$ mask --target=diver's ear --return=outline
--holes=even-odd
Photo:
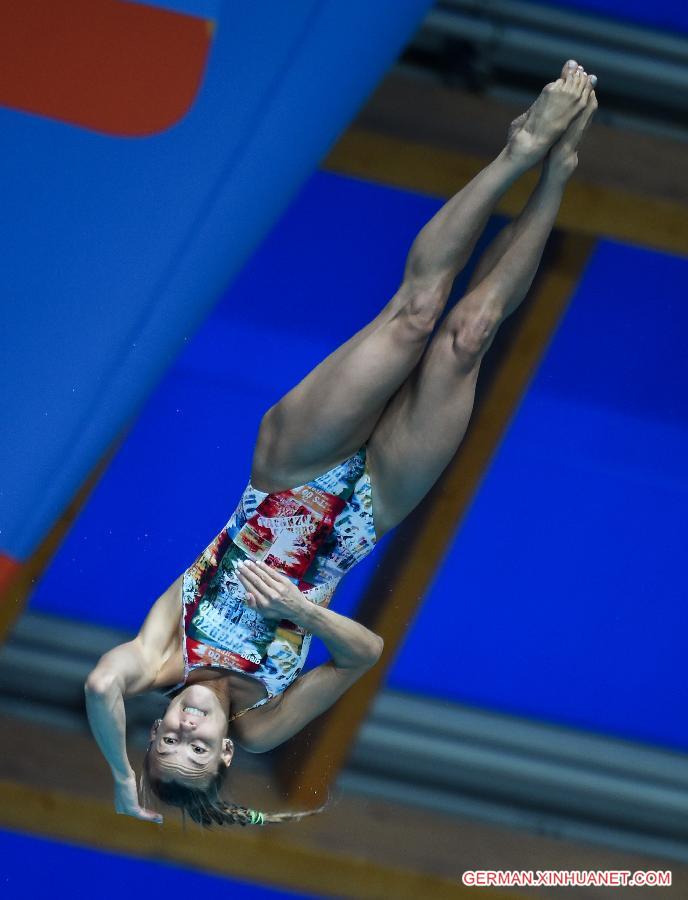
[[[157,733],[158,728],[162,720],[159,718],[154,721],[154,722],[151,728],[150,735],[150,742],[154,741]]]
[[[234,754],[234,745],[231,739],[225,738],[223,741],[223,750],[221,754],[221,758],[225,765],[228,766],[230,765]]]

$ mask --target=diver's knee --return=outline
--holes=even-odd
[[[433,332],[441,316],[447,301],[450,285],[439,280],[421,285],[406,281],[399,290],[403,297],[403,302],[395,317],[397,327],[403,336],[413,340],[425,341]]]
[[[448,341],[454,359],[462,368],[471,367],[478,365],[493,341],[502,319],[500,315],[491,306],[486,306],[481,309],[457,308],[454,315],[446,321]]]

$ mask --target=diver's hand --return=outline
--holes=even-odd
[[[114,797],[115,809],[117,813],[132,816],[141,820],[153,822],[160,824],[163,822],[163,817],[157,812],[145,809],[140,806],[135,776],[132,772],[130,776],[122,780],[116,779]]]
[[[262,562],[255,562],[248,560],[237,567],[236,571],[241,582],[246,591],[245,603],[269,620],[277,620],[286,619],[298,625],[303,615],[312,604],[289,578]]]

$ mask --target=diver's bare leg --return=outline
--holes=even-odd
[[[473,281],[473,287],[447,316],[429,345],[420,364],[390,402],[376,426],[368,443],[368,458],[373,488],[373,503],[378,537],[399,523],[422,499],[453,457],[465,433],[473,406],[476,382],[481,361],[500,324],[523,300],[531,284],[556,217],[566,183],[576,166],[576,149],[597,104],[593,93],[588,92],[589,98],[585,111],[573,123],[547,159],[538,185],[522,213],[507,230],[482,267],[482,277]]]
[[[252,479],[255,486],[265,490],[279,490],[306,481],[355,452],[368,439],[387,402],[417,364],[445,306],[455,276],[468,259],[478,237],[500,197],[530,165],[525,158],[512,158],[505,150],[444,206],[420,233],[408,255],[403,281],[398,291],[373,321],[334,351],[268,411],[263,420],[255,449]],[[440,239],[429,240],[439,228]]]
[[[503,228],[481,256],[469,283],[466,293],[470,293],[476,285],[482,281],[499,260],[522,226],[523,218],[519,216]],[[562,160],[565,156],[575,166],[577,159],[577,148],[580,143],[597,107],[597,99],[593,96],[589,109],[586,105],[586,114],[577,122],[576,126],[569,128],[557,147],[556,152]],[[512,122],[510,134],[514,132],[524,124],[528,111]],[[591,76],[589,89],[583,93],[585,98],[594,93],[595,76]]]
[[[506,149],[438,212],[417,236],[408,255],[403,282],[397,293],[372,322],[332,353],[264,415],[254,455],[252,481],[256,487],[275,491],[306,481],[355,452],[368,439],[386,404],[418,363],[446,303],[455,276],[465,264],[498,200],[521,174],[541,160],[580,109],[580,87],[577,72],[566,71],[559,80],[547,86],[529,112],[522,126],[511,133]]]

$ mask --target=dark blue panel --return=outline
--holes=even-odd
[[[563,323],[497,455],[388,678],[391,687],[688,749],[688,691],[683,670],[683,638],[688,628],[688,570],[685,565],[685,525],[688,496],[688,421],[685,398],[688,394],[685,336],[688,330],[688,261],[609,242],[600,244]]]
[[[577,403],[619,411],[631,416],[688,426],[688,407],[684,399],[688,390],[688,367],[685,360],[685,330],[688,323],[688,304],[686,300],[687,263],[683,259],[606,240],[596,254],[565,323],[534,386],[535,391],[547,391]]]
[[[167,863],[138,859],[120,854],[96,850],[8,831],[0,830],[0,855],[2,859],[2,871],[0,875],[0,893],[9,900],[35,900],[39,897],[78,897],[96,896],[101,900],[121,900],[125,897],[195,897],[212,895],[218,897],[245,896],[257,900],[292,900],[317,896],[312,894],[297,893],[214,875]]]
[[[655,0],[651,3],[641,0],[540,0],[543,5],[561,7],[579,11],[596,13],[611,18],[650,26],[662,29],[688,31],[688,7],[684,0]]]

